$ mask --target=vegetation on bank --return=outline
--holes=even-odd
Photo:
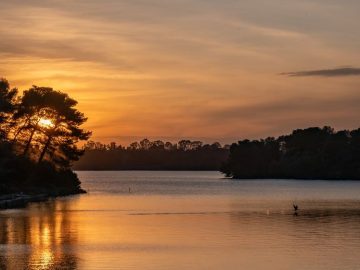
[[[227,159],[229,152],[228,146],[223,147],[218,143],[208,144],[198,141],[182,140],[177,143],[165,142],[159,140],[155,141],[145,139],[141,141],[132,143],[127,147],[119,146],[115,143],[111,143],[107,145],[97,142],[90,141],[84,146],[85,154],[79,161],[74,164],[74,169],[79,170],[219,170],[223,162]]]
[[[77,147],[78,142],[89,139],[90,132],[83,130],[80,126],[88,119],[76,109],[77,101],[71,98],[66,94],[48,87],[40,87],[34,86],[27,90],[26,89],[20,97],[17,88],[11,88],[7,80],[0,78],[0,194],[18,193],[60,195],[74,194],[82,192],[79,179],[71,169],[72,163],[77,160],[83,154],[84,150]]]
[[[335,132],[333,128],[329,127],[320,128],[314,127],[312,128],[294,130],[290,135],[281,136],[277,138],[269,138],[261,140],[246,140],[240,141],[231,145],[229,158],[222,166],[221,171],[229,177],[242,179],[265,178],[296,179],[360,179],[360,129],[350,131],[344,130]]]

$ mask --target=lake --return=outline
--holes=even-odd
[[[77,172],[88,194],[51,200],[45,203],[34,203],[23,209],[0,211],[0,269],[182,269],[304,269],[309,270],[360,269],[360,181],[249,180],[236,181],[225,178],[218,172],[174,172],[123,171],[119,172]],[[299,212],[294,214],[293,203],[299,204]]]

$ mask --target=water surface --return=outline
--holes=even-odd
[[[360,269],[358,257],[360,253],[360,182],[354,181],[249,180],[235,181],[225,179],[218,172],[78,172],[84,187],[90,194],[52,200],[46,203],[34,203],[25,209],[0,211],[0,269],[170,269],[328,269]],[[292,208],[293,201],[299,204],[300,210],[295,216]]]

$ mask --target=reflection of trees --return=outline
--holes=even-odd
[[[66,201],[53,200],[46,203],[35,204],[31,205],[30,209],[19,214],[13,214],[10,216],[3,215],[0,219],[0,244],[4,246],[0,251],[0,269],[77,269],[77,259],[71,247],[77,240],[76,230],[71,222],[71,212],[67,210],[68,206]]]

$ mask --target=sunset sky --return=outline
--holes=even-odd
[[[93,131],[93,139],[105,142],[114,141],[125,144],[144,137],[175,141],[181,138],[197,139],[227,143],[245,138],[257,138],[287,133],[296,128],[330,125],[338,129],[351,129],[360,127],[360,38],[359,29],[360,0],[354,0],[216,0],[14,0],[8,1],[2,0],[0,12],[0,76],[8,79],[13,86],[23,90],[34,84],[38,86],[49,86],[67,93],[79,101],[79,107],[89,118],[86,128]]]

